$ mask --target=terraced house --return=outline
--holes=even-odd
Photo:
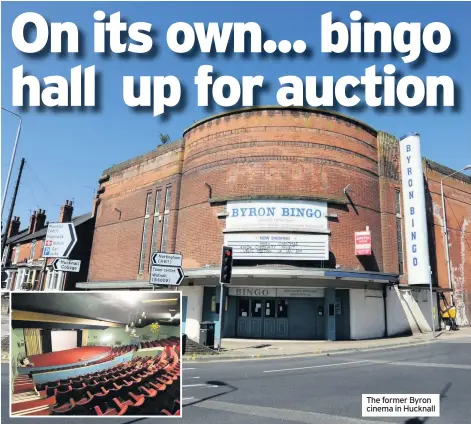
[[[74,273],[53,270],[52,266],[53,258],[44,258],[42,254],[48,226],[46,211],[41,209],[32,213],[28,227],[21,230],[21,223],[19,217],[14,217],[10,223],[6,234],[7,238],[2,260],[2,268],[8,275],[5,289],[10,291],[31,290],[49,291],[74,290],[76,281],[83,281],[87,277],[94,227],[94,219],[90,213],[74,217],[72,202],[67,200],[61,208],[58,223],[72,222],[75,227],[78,241],[71,252],[70,259],[76,259],[81,260],[80,272]]]

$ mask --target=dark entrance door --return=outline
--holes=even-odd
[[[319,315],[318,310],[323,304],[323,298],[315,299],[292,298],[288,299],[276,298],[266,299],[237,297],[237,312],[236,337],[242,338],[267,339],[309,339],[313,340],[325,338],[324,324],[324,317]]]
[[[276,322],[276,338],[287,339],[289,334],[288,329],[289,328],[288,323],[289,323],[288,318],[288,300],[282,299],[277,299],[276,302],[277,306],[276,315],[277,315]]]
[[[263,310],[263,301],[260,299],[251,299],[251,309],[250,332],[250,337],[257,338],[262,338],[262,328],[263,314],[262,316]]]
[[[263,329],[263,337],[267,339],[271,339],[276,338],[276,320],[275,299],[265,300],[264,303]]]
[[[238,301],[237,329],[236,333],[237,337],[244,338],[250,338],[250,300],[247,298],[239,298]]]

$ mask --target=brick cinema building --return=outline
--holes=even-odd
[[[225,289],[222,337],[280,339],[363,339],[431,330],[432,315],[438,328],[437,307],[452,289],[459,324],[468,326],[471,318],[471,182],[469,177],[446,167],[420,157],[418,183],[424,182],[425,204],[406,207],[425,214],[425,229],[420,235],[426,244],[419,253],[429,261],[434,292],[431,298],[428,285],[410,273],[406,252],[406,220],[402,190],[402,182],[400,143],[395,137],[351,118],[327,111],[302,108],[257,107],[215,115],[197,123],[184,131],[182,139],[158,147],[151,152],[105,170],[100,178],[95,207],[96,221],[88,281],[76,284],[81,289],[149,289],[150,254],[157,251],[182,254],[185,279],[179,289],[183,295],[182,324],[189,337],[198,341],[200,321],[216,321],[216,336],[220,331],[218,319],[220,291],[219,277],[222,245],[234,247],[234,267],[232,285]],[[445,176],[444,185],[451,270],[448,274],[440,183]]]

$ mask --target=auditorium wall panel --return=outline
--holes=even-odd
[[[25,343],[24,333],[22,328],[11,329],[11,351],[13,358],[17,359],[19,356],[21,360],[26,356]]]
[[[88,345],[113,346],[122,346],[131,344],[132,337],[126,332],[124,328],[109,328],[104,330],[96,330],[92,329],[88,330]],[[136,329],[136,335],[142,338],[144,336],[144,340],[153,340],[171,337],[180,337],[180,327],[168,326],[161,325],[160,329],[158,333],[153,333],[151,330],[151,324],[145,327]]]
[[[110,361],[98,364],[75,368],[64,370],[60,370],[56,371],[33,374],[33,379],[35,383],[40,384],[45,383],[51,381],[56,381],[62,379],[72,378],[94,372],[102,371],[112,367],[120,363],[127,362],[133,358],[133,352],[128,353],[117,357]]]
[[[100,330],[88,329],[88,345],[105,346],[115,346],[120,345],[122,346],[130,344],[131,339],[130,334],[125,332],[124,328],[109,328],[104,330]]]

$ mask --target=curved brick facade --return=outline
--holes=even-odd
[[[345,116],[315,109],[270,107],[257,107],[215,115],[195,124],[184,132],[182,139],[158,147],[150,152],[105,170],[100,180],[95,212],[96,224],[88,280],[80,288],[149,288],[150,259],[154,250],[183,254],[184,281],[180,287],[186,306],[186,331],[191,339],[199,337],[199,322],[216,321],[216,334],[223,333],[223,337],[335,339],[380,337],[431,328],[428,288],[407,286],[408,278],[402,243],[404,218],[401,206],[401,170],[398,138]],[[467,240],[471,219],[471,184],[467,175],[456,173],[444,182],[448,222],[452,283],[459,325],[470,324],[471,313],[469,244]],[[455,171],[424,158],[423,162],[430,257],[433,283],[446,291],[449,287],[443,229],[440,181]],[[307,204],[322,210],[322,227],[305,231],[283,213],[262,228],[261,220],[255,219],[255,228],[240,219],[236,200],[241,202],[240,210],[251,210],[254,200],[269,206],[275,201],[279,211],[291,200],[297,200],[300,210]],[[227,318],[222,331],[218,323],[217,305],[220,293],[219,277],[221,247],[225,243],[237,249],[233,280],[226,297]],[[248,323],[247,303],[260,306],[263,299],[267,320],[273,317],[274,308],[289,306],[289,324],[262,327],[251,309],[252,324]],[[273,250],[267,256],[262,237],[279,237],[279,222],[287,225],[288,243],[283,242],[282,254]],[[368,226],[371,233],[372,255],[356,256],[354,232],[364,231]],[[292,255],[291,247],[304,237],[302,248]],[[327,243],[329,248],[329,260],[325,260]]]
[[[205,184],[211,187],[213,198],[224,200],[259,196],[289,198],[331,199],[328,212],[339,216],[328,224],[332,232],[330,249],[337,265],[353,269],[365,269],[354,254],[353,243],[354,231],[362,231],[368,224],[373,236],[373,248],[376,264],[369,264],[370,270],[382,271],[381,218],[379,188],[377,136],[374,130],[365,125],[342,116],[307,110],[291,110],[271,108],[224,114],[195,125],[184,133],[185,148],[182,177],[179,218],[176,245],[176,250],[183,253],[186,267],[201,267],[207,265],[218,265],[225,223],[218,215],[224,208],[208,202],[209,189]],[[349,195],[355,206],[349,205],[343,189],[350,184]],[[344,205],[336,204],[339,199]],[[352,241],[347,244],[345,238]],[[202,243],[201,234],[205,235]]]

